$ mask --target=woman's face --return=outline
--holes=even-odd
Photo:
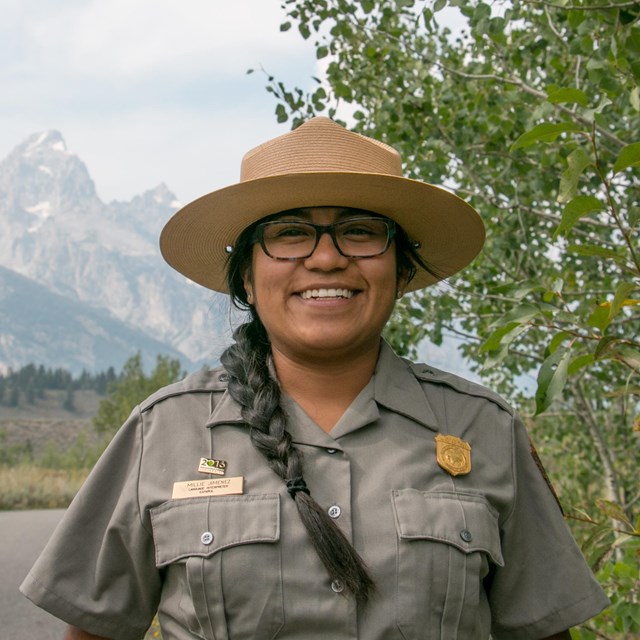
[[[254,244],[251,272],[243,274],[245,288],[270,338],[272,349],[293,360],[350,358],[364,351],[379,348],[380,334],[391,313],[398,290],[405,283],[397,281],[396,258],[394,244],[383,254],[371,258],[351,259],[341,255],[337,250],[329,234],[323,233],[312,256],[298,261],[276,260],[266,255],[258,242]],[[305,221],[317,224],[329,224],[363,214],[348,209],[333,207],[316,207],[285,214],[281,219]]]

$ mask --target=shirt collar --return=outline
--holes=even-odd
[[[374,377],[374,396],[377,403],[392,411],[404,416],[434,431],[438,431],[438,422],[424,390],[412,371],[411,364],[406,360],[397,356],[387,342],[383,340]]]
[[[239,405],[231,396],[228,390],[225,390],[221,399],[217,402],[210,415],[206,423],[205,427],[213,427],[222,424],[233,424],[244,423],[241,413],[241,409]]]
[[[413,372],[409,362],[397,356],[389,345],[383,339],[375,372],[373,378],[357,397],[344,415],[328,435],[316,425],[306,425],[312,422],[305,413],[292,399],[284,394],[282,400],[283,407],[291,419],[288,428],[294,441],[319,446],[330,447],[336,444],[336,439],[354,431],[376,420],[379,416],[379,406],[404,416],[434,431],[438,431],[437,420],[425,393]],[[205,426],[212,427],[222,424],[243,424],[240,407],[225,389],[224,394],[211,413]]]

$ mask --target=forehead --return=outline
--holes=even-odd
[[[368,216],[383,217],[376,213],[370,211],[346,207],[339,207],[324,206],[320,207],[308,207],[293,209],[275,214],[266,218],[261,221],[288,220],[292,219],[324,224],[330,223],[354,217]]]

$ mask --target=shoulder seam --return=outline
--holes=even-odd
[[[226,389],[226,385],[215,388],[211,387],[189,388],[173,390],[167,389],[166,393],[161,393],[155,394],[144,402],[140,404],[140,411],[145,412],[149,410],[159,403],[169,398],[192,393],[209,393],[224,392]]]
[[[210,393],[223,392],[227,389],[228,376],[222,367],[192,374],[181,381],[172,384],[158,390],[140,404],[141,413],[147,411],[160,402],[171,397],[193,393]]]
[[[454,374],[451,374],[426,365],[411,364],[411,368],[415,377],[421,382],[444,385],[460,393],[464,393],[478,398],[482,398],[495,404],[512,416],[515,414],[514,408],[501,396],[495,392],[477,383],[469,381]]]

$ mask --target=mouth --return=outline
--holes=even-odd
[[[312,289],[303,291],[299,294],[302,299],[350,299],[355,295],[355,291],[343,288],[320,288],[318,289]]]

